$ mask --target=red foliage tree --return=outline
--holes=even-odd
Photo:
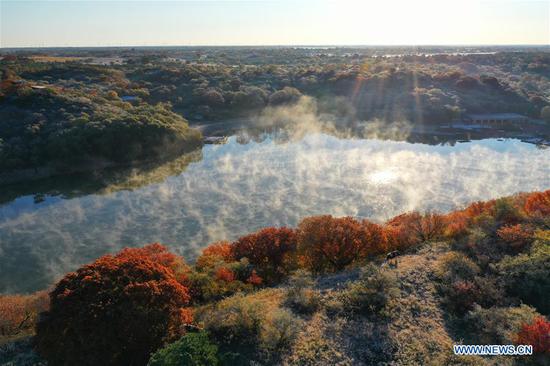
[[[465,280],[458,280],[451,285],[446,296],[446,301],[451,311],[461,315],[472,309],[473,305],[481,300],[481,293],[478,286],[473,282]]]
[[[155,245],[140,249],[127,249],[115,256],[107,255],[67,275],[58,283],[50,294],[50,310],[44,313],[37,325],[36,343],[39,352],[51,365],[145,365],[151,353],[168,341],[181,335],[183,322],[188,321],[188,316],[180,311],[190,300],[187,289],[176,280],[174,270],[164,265],[173,263],[172,258],[166,255],[164,247]]]
[[[381,227],[368,221],[360,222],[350,217],[336,218],[329,215],[309,217],[303,220],[298,227],[298,257],[302,265],[315,272],[320,272],[326,270],[341,270],[356,260],[361,259],[373,254],[378,254],[385,246],[385,238]]]
[[[229,263],[235,260],[233,256],[233,252],[232,247],[230,243],[226,241],[222,241],[211,244],[203,250],[201,256],[197,259],[196,264],[197,268],[201,268],[200,269],[214,266],[220,263]]]
[[[533,231],[530,227],[520,224],[514,225],[504,226],[497,230],[497,234],[499,238],[503,240],[510,248],[513,252],[517,252],[521,251],[525,248],[532,242],[533,238]]]
[[[242,237],[232,244],[233,255],[236,260],[243,258],[247,258],[254,266],[262,278],[266,281],[271,283],[276,282],[286,275],[288,269],[285,263],[288,254],[294,251],[296,247],[296,234],[294,230],[285,227],[277,228],[269,227],[271,228],[265,228],[255,233]]]
[[[470,220],[465,211],[454,211],[444,216],[445,228],[444,235],[449,238],[453,239],[457,239],[464,236],[468,233],[468,229],[470,224]]]
[[[184,281],[186,273],[190,271],[189,267],[185,263],[184,259],[182,257],[170,252],[166,247],[158,243],[152,243],[140,248],[124,248],[117,256],[121,258],[128,257],[139,257],[147,258],[156,263],[163,265],[172,271],[178,280],[180,282]]]
[[[516,344],[527,345],[532,345],[534,353],[550,354],[550,322],[540,315],[539,317],[535,318],[531,324],[524,324],[518,333],[516,339]]]
[[[233,282],[236,278],[234,272],[229,269],[224,267],[220,267],[216,272],[215,276],[217,280],[218,280],[226,282]]]
[[[257,275],[256,271],[254,269],[251,274],[247,280],[247,283],[251,284],[254,286],[259,286],[261,285],[263,281],[261,277]]]
[[[538,192],[530,194],[525,201],[524,209],[527,214],[531,216],[550,216],[550,190],[542,192]]]
[[[464,211],[467,217],[472,218],[485,214],[494,215],[494,208],[496,204],[496,200],[490,200],[488,201],[481,201],[475,202],[469,205]]]
[[[386,231],[388,238],[388,242],[391,249],[405,249],[423,242],[440,238],[446,229],[444,216],[434,213],[428,213],[424,215],[417,212],[411,212],[399,215],[388,221],[386,225]]]

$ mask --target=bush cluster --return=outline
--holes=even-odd
[[[394,274],[371,263],[362,269],[360,278],[340,291],[335,298],[321,301],[321,295],[314,287],[311,273],[334,272],[378,256],[390,249],[410,250],[427,241],[450,240],[454,249],[438,257],[435,270],[436,280],[452,319],[456,318],[465,325],[469,336],[497,343],[501,341],[528,340],[544,345],[550,290],[550,232],[546,225],[547,193],[523,194],[504,199],[473,204],[462,210],[445,215],[411,213],[399,216],[382,225],[347,217],[317,216],[305,219],[295,228],[267,228],[230,242],[218,242],[204,249],[193,267],[158,244],[123,250],[115,255],[107,255],[65,276],[49,294],[49,307],[41,294],[29,297],[0,296],[0,328],[3,336],[16,334],[36,323],[36,343],[38,352],[52,365],[74,364],[137,365],[186,362],[200,364],[247,364],[250,360],[272,364],[293,344],[303,318],[315,313],[323,303],[329,316],[339,312],[351,315],[384,316],[391,301],[399,292],[399,284]],[[278,285],[287,280],[286,290],[264,290],[245,296],[261,287]],[[195,331],[202,328],[209,334]],[[45,310],[39,318],[37,312]]]

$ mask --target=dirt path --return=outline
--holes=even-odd
[[[407,255],[400,258],[397,268],[391,270],[395,272],[400,284],[400,295],[391,304],[389,309],[391,322],[389,329],[390,336],[394,341],[396,346],[395,359],[400,360],[392,364],[399,365],[420,364],[424,365],[433,364],[445,364],[452,350],[453,342],[445,327],[444,314],[440,306],[440,301],[434,281],[434,267],[442,254],[432,251],[426,253],[411,255]]]

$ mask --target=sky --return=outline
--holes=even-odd
[[[62,1],[40,0],[0,0],[0,47],[130,46],[209,45],[419,45],[550,44],[550,1],[472,0],[350,0],[328,1],[319,0],[237,1],[144,1],[140,0],[114,1],[102,0],[90,1],[70,0]]]

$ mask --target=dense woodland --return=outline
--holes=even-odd
[[[122,163],[145,160],[196,147],[200,144],[200,134],[188,128],[185,119],[195,122],[258,116],[265,108],[294,104],[303,95],[313,98],[317,113],[333,115],[335,123],[348,124],[354,121],[378,120],[384,122],[407,121],[416,125],[446,123],[466,113],[516,112],[535,118],[550,119],[550,54],[543,48],[430,49],[370,48],[206,48],[23,50],[6,53],[0,62],[1,77],[0,104],[0,170],[37,167],[53,163],[72,167],[77,162],[104,161]]]
[[[64,365],[241,365],[257,364],[307,365],[330,364],[353,365],[367,364],[388,365],[548,365],[550,357],[550,190],[474,203],[463,209],[446,214],[409,212],[381,224],[347,217],[318,216],[305,218],[294,228],[266,228],[233,241],[208,245],[193,265],[158,244],[125,249],[118,253],[106,255],[66,275],[50,290],[30,295],[5,295],[0,297],[1,363]],[[452,343],[475,344],[532,344],[535,352],[533,356],[459,357],[452,355]],[[396,260],[384,261],[385,253],[395,250],[402,252]]]

